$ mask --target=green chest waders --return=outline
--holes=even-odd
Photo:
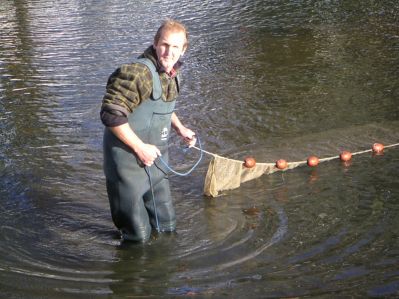
[[[121,231],[124,239],[135,241],[145,241],[150,237],[152,228],[159,226],[159,231],[174,231],[176,225],[175,214],[166,171],[157,162],[150,167],[144,167],[131,149],[118,139],[109,129],[105,128],[103,141],[104,149],[104,170],[108,195],[113,222]],[[133,130],[143,142],[155,145],[160,149],[163,159],[168,162],[168,150],[167,146],[171,127],[171,116],[174,110],[175,101],[166,102],[161,99],[162,89],[159,76],[153,64],[148,59],[141,59],[136,62],[145,64],[151,71],[153,79],[153,87],[152,98],[145,101],[132,113],[128,117],[129,124]]]

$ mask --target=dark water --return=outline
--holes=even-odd
[[[399,203],[399,149],[393,146],[380,156],[358,155],[346,166],[335,160],[321,164],[315,169],[302,167],[253,180],[215,200],[201,195],[208,156],[190,177],[171,177],[178,219],[177,234],[157,236],[147,245],[121,244],[110,217],[102,170],[102,127],[98,116],[106,78],[118,65],[129,61],[147,47],[162,19],[172,17],[183,21],[190,29],[191,45],[185,59],[183,91],[178,104],[178,113],[183,121],[200,135],[206,150],[239,160],[251,153],[261,162],[272,162],[281,157],[294,161],[315,154],[324,157],[336,155],[342,150],[362,151],[377,141],[387,144],[399,143],[399,5],[396,1],[107,1],[55,1],[1,0],[0,8],[0,298],[132,298],[193,296],[198,298],[333,297],[399,297],[399,291]],[[178,169],[189,167],[193,158],[182,155],[174,139],[172,163]]]

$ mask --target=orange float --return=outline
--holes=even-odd
[[[276,161],[276,166],[277,168],[282,170],[283,169],[287,168],[288,165],[286,160],[282,159],[280,159]]]
[[[256,164],[256,162],[254,158],[252,157],[246,157],[244,160],[244,166],[247,168],[253,168]]]
[[[311,157],[308,157],[307,161],[307,165],[313,167],[318,165],[319,164],[319,160],[318,157],[314,156],[309,156]]]
[[[378,154],[382,153],[384,149],[384,145],[380,143],[374,143],[372,147],[373,152],[377,154]]]
[[[343,151],[340,155],[340,160],[346,162],[350,160],[351,160],[352,156],[352,153],[348,151]]]

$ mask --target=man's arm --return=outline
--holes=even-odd
[[[108,127],[114,135],[133,150],[137,154],[138,158],[142,161],[144,165],[149,166],[153,164],[155,159],[159,156],[161,156],[159,149],[154,145],[144,143],[133,131],[128,123],[126,123],[121,125],[113,127]]]
[[[145,65],[139,64],[131,64],[129,65],[123,65],[114,72],[110,77],[107,83],[106,92],[103,99],[101,114],[101,119],[104,125],[119,139],[133,150],[144,165],[151,166],[158,155],[160,155],[158,148],[153,145],[145,144],[134,132],[128,123],[127,117],[142,101],[151,95],[152,87],[152,80],[151,73]]]
[[[180,135],[190,147],[195,145],[196,141],[195,134],[194,132],[183,125],[175,113],[173,111],[171,118],[171,123],[173,128],[174,128],[178,135]]]

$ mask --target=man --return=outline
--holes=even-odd
[[[123,65],[114,72],[108,80],[101,111],[101,120],[106,127],[104,131],[104,170],[113,223],[121,230],[123,239],[137,241],[145,241],[149,239],[152,228],[162,231],[174,231],[176,226],[175,213],[170,192],[169,183],[166,171],[157,158],[161,156],[164,161],[168,161],[168,154],[167,143],[171,127],[187,142],[189,146],[193,146],[196,141],[194,132],[183,125],[174,111],[175,101],[179,91],[180,58],[186,50],[188,45],[188,35],[185,27],[177,21],[169,20],[163,23],[156,33],[153,44],[132,64]]]

